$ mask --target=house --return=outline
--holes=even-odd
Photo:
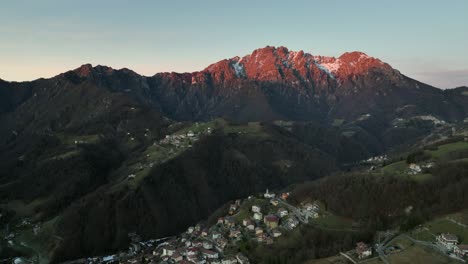
[[[247,228],[247,229],[251,231],[253,231],[255,229],[255,225],[252,223],[251,223],[245,227]]]
[[[288,211],[284,208],[279,208],[278,210],[278,214],[281,218],[287,216],[288,216]]]
[[[220,238],[216,240],[216,249],[217,247],[218,251],[221,251],[222,252],[224,248],[225,248],[228,243],[227,239],[223,238]]]
[[[241,236],[241,231],[237,229],[234,229],[230,231],[229,237],[233,238],[237,238]]]
[[[126,262],[129,264],[136,264],[141,263],[141,260],[138,258],[133,258],[135,259],[131,259]]]
[[[201,236],[204,237],[208,236],[208,229],[204,229],[201,233]]]
[[[236,258],[239,264],[250,264],[250,262],[246,256],[245,256],[241,253],[240,253],[236,255]]]
[[[217,259],[219,257],[217,252],[207,249],[201,248],[200,251],[203,256],[208,259]]]
[[[182,255],[176,252],[177,253],[174,253],[171,257],[173,261],[178,262],[182,261],[183,257]]]
[[[420,166],[414,163],[412,163],[409,165],[410,173],[414,174],[419,173],[422,171],[422,170]]]
[[[213,244],[212,243],[207,241],[203,241],[203,246],[202,244],[203,248],[207,249],[211,249],[213,248]]]
[[[259,206],[255,205],[253,205],[251,209],[253,213],[254,212],[260,213],[261,212],[261,208]]]
[[[194,137],[195,135],[192,131],[188,131],[187,136],[188,137]]]
[[[266,235],[262,233],[263,234],[256,234],[256,241],[259,243],[261,243],[265,241],[266,237]]]
[[[458,244],[458,240],[457,236],[454,235],[449,233],[443,233],[438,236],[437,237],[437,241],[439,242],[448,248],[451,248]]]
[[[216,240],[217,239],[221,237],[221,234],[218,232],[213,232],[212,235],[212,239]]]
[[[458,256],[462,258],[468,256],[468,244],[461,244],[463,245],[458,245],[454,247],[454,253]]]
[[[219,217],[217,221],[218,224],[223,224],[224,222],[224,217]]]
[[[270,202],[270,204],[274,205],[272,206],[277,206],[279,204],[278,200],[274,199],[271,199]]]
[[[235,225],[235,219],[232,217],[226,217],[224,221],[224,223],[227,227],[231,227]]]
[[[263,216],[262,213],[258,212],[255,212],[253,216],[254,219],[257,220],[262,220]]]
[[[368,245],[363,242],[358,242],[356,245],[356,252],[358,256],[359,259],[362,259],[370,256],[371,254],[372,256],[372,251],[368,246]]]
[[[189,234],[193,233],[195,229],[193,228],[195,227],[189,227],[187,231],[188,235]]]
[[[234,257],[227,257],[222,260],[222,264],[236,264],[238,263],[236,258]]]
[[[186,254],[185,254],[188,259],[192,259],[196,257],[197,256],[199,251],[198,248],[194,247],[191,247],[186,250]]]
[[[243,226],[247,226],[251,224],[252,224],[252,220],[248,218],[244,219],[243,220],[242,224]]]
[[[313,211],[309,213],[309,216],[313,218],[318,218],[319,216],[318,212],[317,211]]]
[[[162,248],[163,252],[162,251],[162,256],[172,256],[175,252],[175,247],[171,246],[166,246]]]
[[[201,241],[196,241],[192,242],[193,247],[197,247],[198,248],[203,246],[203,242]]]
[[[287,229],[292,230],[298,226],[299,224],[299,222],[297,218],[293,216],[294,217],[290,217],[285,220],[283,226]]]
[[[237,211],[238,207],[236,204],[231,204],[229,210],[229,214],[231,215],[235,213]]]
[[[273,237],[277,238],[275,237],[280,237],[282,234],[282,232],[278,229],[274,229],[272,233],[273,235]]]
[[[284,193],[281,194],[281,199],[286,200],[289,198],[290,193],[288,192]]]
[[[264,198],[268,199],[275,198],[276,195],[273,193],[269,193],[269,190],[267,189],[264,195]]]
[[[319,209],[318,205],[316,203],[312,204],[310,203],[308,203],[304,205],[304,209],[309,212],[318,211]]]
[[[268,215],[264,217],[264,222],[266,226],[272,229],[273,229],[277,227],[279,222],[279,217],[275,215]]]
[[[263,234],[263,229],[260,227],[256,227],[255,230],[255,234],[258,235]]]

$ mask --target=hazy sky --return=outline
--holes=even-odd
[[[248,54],[255,49],[268,45],[285,46],[292,50],[301,50],[317,55],[338,56],[344,52],[358,50],[379,58],[411,77],[439,87],[453,87],[468,84],[468,0],[413,0],[378,1],[374,0],[267,1],[243,0],[227,1],[221,0],[153,1],[109,0],[2,0],[0,8],[0,78],[12,81],[32,80],[41,77],[50,77],[85,63],[99,64],[119,68],[126,67],[146,76],[162,71],[175,71],[179,72],[200,70],[221,59]]]

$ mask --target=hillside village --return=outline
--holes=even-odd
[[[251,196],[243,200],[239,199],[230,204],[228,210],[224,216],[219,217],[214,225],[206,226],[199,224],[190,227],[183,233],[177,236],[155,240],[142,241],[136,233],[129,234],[132,242],[128,250],[113,255],[98,257],[92,257],[68,262],[68,264],[89,263],[165,263],[228,264],[243,264],[250,263],[246,256],[237,250],[239,242],[252,240],[258,243],[272,244],[284,234],[296,228],[303,223],[308,223],[309,219],[320,217],[321,209],[317,203],[306,203],[297,208],[287,202],[290,193],[275,194],[266,189],[265,193],[255,196]]]
[[[201,223],[188,227],[186,231],[176,236],[143,241],[139,235],[135,233],[128,234],[131,241],[128,250],[105,256],[90,257],[67,262],[67,264],[79,264],[118,263],[127,264],[146,263],[173,264],[177,263],[188,264],[240,264],[251,263],[247,257],[239,250],[241,244],[247,241],[254,241],[260,244],[271,245],[303,224],[311,224],[328,214],[322,207],[319,201],[311,202],[303,202],[296,206],[292,205],[288,202],[289,192],[273,193],[267,190],[263,193],[233,201],[226,209],[223,215],[218,217],[213,225],[205,225]],[[373,246],[362,241],[357,243],[355,248],[346,252],[341,252],[338,256],[346,262],[358,263],[390,258],[405,251],[405,248],[394,242],[403,238],[446,255],[455,260],[463,262],[468,258],[468,245],[462,243],[457,235],[447,232],[432,235],[422,240],[417,233],[429,231],[425,226],[411,232],[412,236],[396,231],[387,231],[382,235],[383,239]],[[40,235],[41,231],[41,223],[34,223],[24,218],[15,228],[32,229],[35,236]],[[13,230],[2,238],[12,246],[16,244],[16,234]],[[16,258],[12,263],[39,263],[34,259]],[[450,219],[457,226],[468,233],[468,226]],[[449,227],[441,227],[451,230]]]

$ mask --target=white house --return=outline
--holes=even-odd
[[[262,213],[258,212],[255,212],[253,216],[254,219],[257,220],[262,220],[263,218],[263,217]]]
[[[458,245],[454,247],[454,253],[458,256],[464,258],[462,257],[468,256],[468,244],[464,244],[462,245]]]
[[[163,256],[172,256],[175,252],[175,248],[171,246],[167,246],[163,247],[162,257]]]
[[[288,211],[284,208],[279,208],[278,211],[279,216],[282,217],[288,216]]]
[[[274,238],[281,236],[282,234],[282,232],[278,229],[274,229],[272,233]]]
[[[259,206],[255,205],[253,205],[251,210],[253,211],[251,212],[256,212],[260,213],[261,212],[261,208]]]
[[[452,248],[458,244],[458,240],[457,236],[454,235],[449,233],[443,233],[438,236],[437,237],[437,241],[439,242],[448,248]]]
[[[409,165],[410,173],[417,174],[415,173],[420,173],[422,170],[420,166],[414,163],[412,163]]]
[[[358,242],[356,245],[356,253],[358,254],[358,258],[361,259],[368,257],[372,255],[372,250],[363,242]]]

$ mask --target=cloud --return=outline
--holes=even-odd
[[[460,70],[451,70],[429,71],[425,71],[413,73],[412,76],[413,78],[418,80],[440,88],[453,88],[461,86],[468,86],[468,69],[462,69]]]

